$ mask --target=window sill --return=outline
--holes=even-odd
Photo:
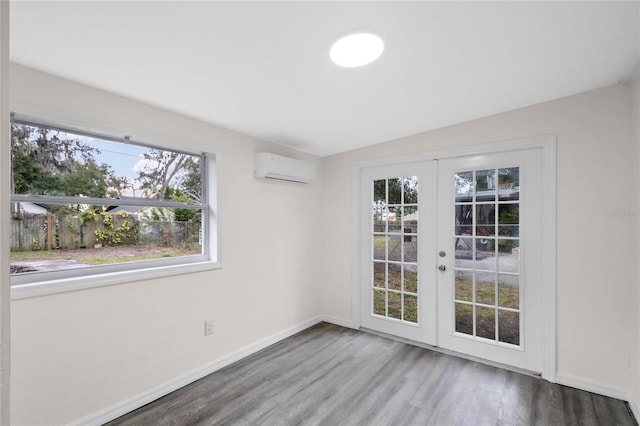
[[[88,289],[160,278],[176,275],[180,275],[217,269],[221,269],[221,263],[213,261],[203,261],[203,262],[153,267],[150,268],[90,275],[78,277],[45,281],[35,283],[18,285],[11,288],[11,299],[16,300],[57,294]]]

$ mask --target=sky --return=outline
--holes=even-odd
[[[95,138],[86,138],[87,142],[98,149],[101,154],[93,156],[98,164],[104,163],[110,165],[115,174],[119,177],[125,176],[133,180],[138,177],[138,171],[141,167],[140,162],[144,161],[142,157],[143,153],[147,152],[148,148],[139,146],[107,141]]]

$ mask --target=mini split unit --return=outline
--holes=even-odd
[[[314,176],[315,172],[315,166],[311,163],[302,161],[270,153],[261,152],[255,154],[254,161],[254,176],[258,179],[282,181],[305,184],[309,183]]]

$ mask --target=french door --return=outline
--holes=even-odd
[[[542,149],[527,149],[518,151],[454,157],[365,168],[360,173],[360,203],[361,209],[360,242],[362,249],[360,263],[360,326],[462,353],[538,372],[542,370],[542,172]]]

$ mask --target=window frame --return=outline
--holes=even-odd
[[[201,209],[202,215],[202,254],[160,259],[124,262],[63,270],[11,275],[11,299],[20,299],[158,278],[222,268],[220,254],[221,240],[220,214],[218,204],[218,180],[219,148],[193,141],[188,139],[156,134],[145,131],[86,120],[62,117],[47,119],[45,114],[35,115],[13,112],[11,122],[40,127],[120,143],[131,143],[139,146],[201,156],[202,192],[203,199],[200,203],[188,204],[186,206]],[[68,204],[75,203],[81,198],[84,204],[113,205],[113,199],[105,198],[46,196],[19,194],[11,193],[11,203],[22,201]],[[162,201],[157,207],[185,207],[185,202]],[[127,205],[140,205],[149,206],[148,200],[140,199],[127,200]],[[118,138],[113,134],[123,134]],[[69,123],[62,126],[58,123]],[[155,143],[148,143],[149,139]]]

